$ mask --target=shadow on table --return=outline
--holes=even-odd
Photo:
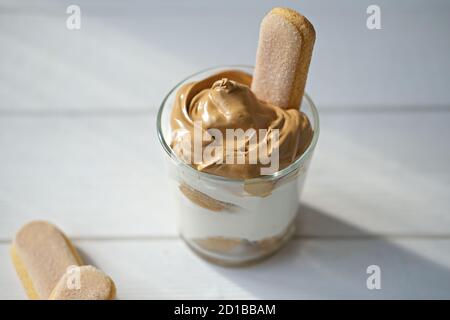
[[[366,299],[391,298],[450,298],[450,271],[444,267],[394,243],[339,220],[326,213],[303,204],[299,206],[298,225],[301,230],[301,222],[307,220],[323,236],[297,236],[275,255],[267,260],[247,268],[228,268],[217,266],[211,266],[217,273],[230,280],[256,298],[269,299],[295,298],[304,299],[314,299],[362,298]],[[366,283],[370,274],[366,273],[368,265],[378,265],[381,270],[381,290],[369,290]],[[413,239],[403,239],[402,244],[413,241],[407,245],[416,247]],[[426,247],[437,250],[433,243]],[[421,240],[421,245],[428,240]],[[446,241],[436,239],[432,241]]]
[[[78,246],[76,248],[82,260],[85,265],[90,265],[100,268],[98,262],[89,254],[83,249]]]

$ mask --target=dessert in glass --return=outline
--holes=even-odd
[[[304,92],[304,88],[315,36],[313,27],[304,17],[290,9],[274,8],[262,21],[255,69],[248,66],[227,66],[208,69],[188,77],[173,88],[164,99],[158,113],[157,126],[160,142],[168,157],[171,184],[179,206],[178,215],[178,226],[181,237],[200,256],[215,263],[232,266],[248,264],[273,254],[293,235],[300,197],[308,168],[319,134],[319,120],[317,111],[312,101]]]

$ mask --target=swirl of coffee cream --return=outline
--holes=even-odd
[[[270,157],[276,146],[273,133],[276,128],[278,132],[278,142],[279,163],[278,170],[285,168],[303,153],[311,143],[313,132],[310,122],[304,113],[296,109],[284,109],[257,99],[250,89],[252,78],[249,74],[235,70],[230,70],[216,74],[198,82],[194,82],[183,85],[177,93],[171,116],[172,139],[171,146],[179,158],[189,160],[189,164],[199,171],[234,179],[244,180],[261,176],[261,168],[271,166],[266,163],[261,163],[258,150],[265,145],[266,155]],[[227,129],[241,129],[245,132],[254,132],[237,138],[233,136],[227,137]],[[204,157],[205,148],[212,143],[216,147],[220,147],[223,152],[211,152],[209,157]],[[201,148],[194,148],[194,132],[204,134],[200,141]],[[186,153],[183,148],[177,148],[187,141],[190,146],[190,151]],[[258,157],[256,162],[250,163],[250,157],[256,155]],[[237,155],[245,159],[244,163],[238,163]],[[217,139],[215,132],[220,132],[223,139]],[[233,161],[226,162],[227,157],[232,157]],[[197,123],[201,123],[201,127],[196,127]],[[197,161],[193,161],[195,157],[197,153]]]

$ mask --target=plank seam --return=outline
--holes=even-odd
[[[379,235],[375,234],[373,235],[295,235],[292,240],[296,241],[309,240],[325,240],[323,241],[332,240],[390,240],[388,239],[397,240],[407,239],[416,240],[450,240],[450,234],[381,234]],[[110,242],[125,241],[177,241],[182,239],[178,236],[125,236],[93,237],[78,237],[70,237],[72,241],[82,242],[86,241],[99,242],[105,242],[112,241]],[[0,238],[0,244],[10,244],[12,240],[5,238]]]
[[[49,109],[20,109],[0,109],[0,116],[5,117],[78,117],[118,116],[139,116],[143,114],[147,114],[154,115],[158,112],[158,108],[128,108],[121,109],[93,108],[89,110],[81,109],[72,109],[60,110],[51,108]],[[319,107],[320,113],[327,114],[386,114],[423,113],[445,113],[450,112],[450,105],[448,106],[389,106],[343,107],[339,107],[323,106]]]

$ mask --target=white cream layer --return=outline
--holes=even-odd
[[[221,237],[237,239],[245,239],[251,241],[256,241],[283,234],[297,215],[300,196],[305,178],[306,170],[302,169],[298,176],[276,187],[271,194],[265,197],[251,196],[243,196],[231,186],[226,184],[222,186],[208,183],[196,177],[181,174],[180,178],[193,188],[217,200],[232,204],[231,208],[220,211],[213,211],[201,207],[186,197],[178,188],[180,182],[176,180],[175,185],[180,207],[178,220],[179,229],[184,237],[192,239],[202,239],[212,237]]]

